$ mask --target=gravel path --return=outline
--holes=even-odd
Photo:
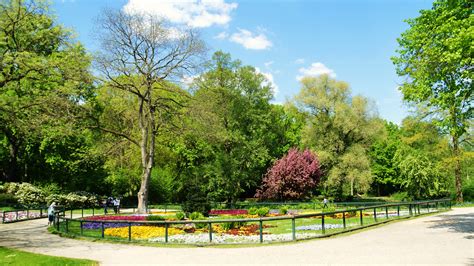
[[[325,239],[279,245],[267,245],[254,247],[230,248],[162,248],[115,244],[76,240],[59,237],[46,232],[46,219],[0,225],[0,246],[5,246],[43,254],[97,260],[103,265],[122,264],[126,265],[141,264],[291,264],[325,264],[371,264],[375,265],[388,264],[461,265],[474,265],[474,208],[458,208],[451,211],[431,216],[393,223],[349,235]]]

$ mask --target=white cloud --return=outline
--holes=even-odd
[[[268,61],[270,62],[265,62],[264,65],[267,69],[268,68],[275,62],[273,61]]]
[[[305,60],[304,58],[299,58],[295,60],[295,64],[304,64]]]
[[[298,75],[296,78],[299,82],[303,77],[308,76],[318,76],[324,74],[326,74],[333,78],[337,77],[336,76],[336,72],[335,74],[334,70],[330,69],[320,62],[316,62],[311,64],[309,68],[303,68],[303,67],[299,69],[299,73],[302,75]]]
[[[200,76],[197,75],[190,76],[188,75],[184,75],[181,80],[182,83],[188,87]]]
[[[230,37],[230,41],[243,45],[246,49],[261,50],[267,49],[272,46],[272,44],[263,33],[257,34],[255,34],[250,31],[243,29],[239,29],[239,32],[235,33]]]
[[[232,10],[236,9],[238,5],[237,3],[227,3],[223,0],[162,0],[158,1],[142,0],[128,0],[128,2],[123,8],[126,13],[142,13],[155,15],[164,19],[168,20],[173,23],[182,24],[197,28],[203,28],[215,25],[226,25],[230,22],[231,18],[230,14]]]
[[[217,35],[213,37],[215,38],[213,39],[217,39],[222,40],[227,39],[228,35],[229,36],[227,32],[222,32]]]
[[[276,96],[279,91],[279,87],[278,86],[275,82],[272,73],[267,72],[263,72],[257,67],[255,68],[256,72],[261,74],[266,78],[266,82],[263,83],[264,86],[270,86],[272,90],[273,95]]]

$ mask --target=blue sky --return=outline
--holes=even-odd
[[[432,0],[283,0],[272,1],[268,0],[241,1],[223,0],[206,1],[202,0],[186,0],[184,4],[176,1],[150,0],[56,0],[53,5],[53,10],[61,23],[74,30],[79,41],[92,51],[97,47],[91,36],[94,29],[94,19],[104,7],[124,8],[129,11],[150,12],[179,24],[187,25],[199,29],[211,52],[221,50],[231,53],[232,57],[257,68],[273,82],[276,92],[274,102],[283,102],[297,94],[300,89],[298,76],[326,73],[350,84],[354,95],[361,94],[373,100],[381,117],[398,124],[407,114],[407,108],[403,106],[397,87],[401,80],[396,74],[390,59],[395,53],[397,46],[396,40],[407,27],[404,19],[416,17],[420,9],[430,9],[432,4]]]

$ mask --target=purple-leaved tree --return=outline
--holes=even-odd
[[[260,199],[274,199],[278,200],[299,199],[309,195],[312,189],[319,183],[321,175],[319,160],[311,151],[307,149],[302,152],[295,148],[289,150],[287,155],[275,162],[264,177],[260,189],[257,190],[256,197]]]

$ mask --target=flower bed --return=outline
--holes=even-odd
[[[33,219],[41,217],[40,212],[38,211],[28,211],[30,212],[24,211],[18,211],[18,217],[16,211],[11,211],[13,212],[5,212],[5,217],[3,217],[3,212],[0,212],[0,220],[3,219],[6,223],[15,221],[20,220]],[[42,217],[47,217],[47,213],[43,211],[43,215]]]
[[[94,216],[86,217],[82,218],[85,220],[100,221],[118,221],[116,220],[125,221],[145,221],[147,216],[141,215],[122,215],[124,216],[118,215],[110,216],[104,215],[106,216]]]
[[[134,239],[146,239],[160,237],[165,237],[165,227],[150,226],[146,226],[142,225],[140,226],[133,226],[131,232],[131,237]],[[116,237],[127,238],[129,233],[128,228],[121,227],[119,228],[108,228],[104,230],[104,234],[108,236],[112,236]],[[170,227],[168,230],[168,235],[175,235],[184,233],[184,231],[178,228]]]
[[[244,215],[248,214],[248,211],[244,209],[229,209],[225,210],[211,210],[209,213],[209,215]]]

